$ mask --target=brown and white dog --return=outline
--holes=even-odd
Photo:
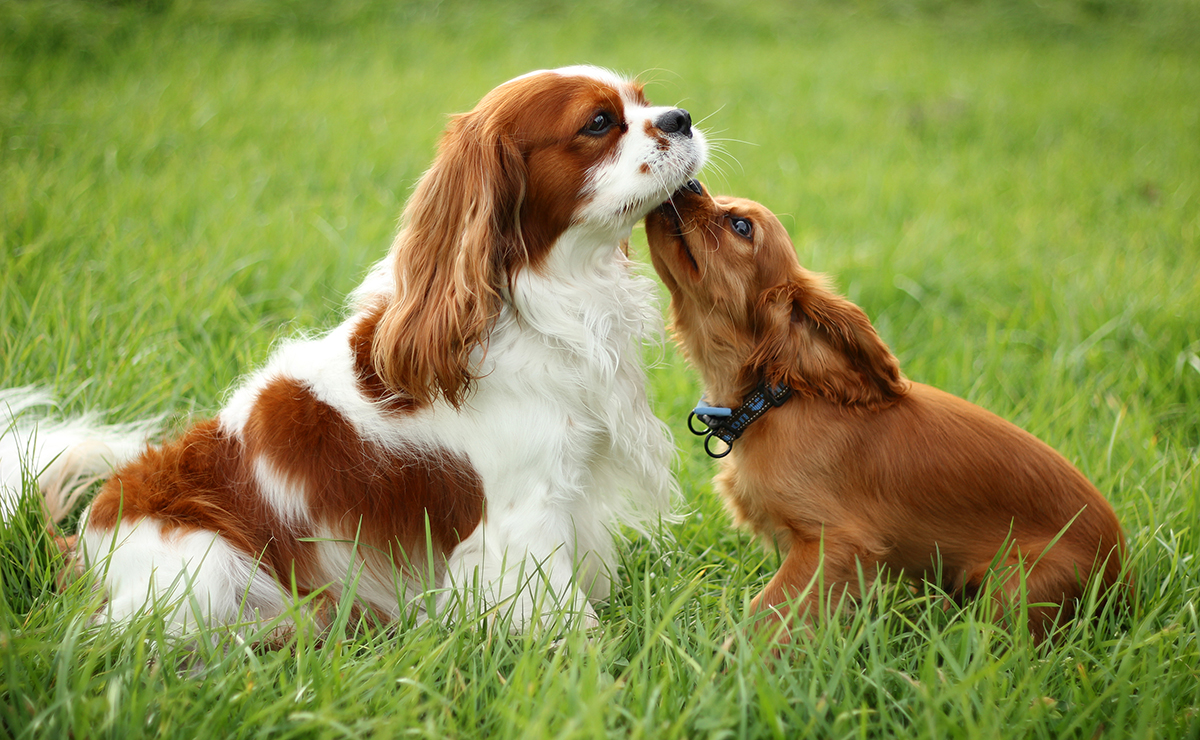
[[[44,428],[33,465],[51,501],[61,498],[65,482],[93,472],[108,458],[118,465],[82,519],[78,548],[107,593],[107,617],[124,620],[151,603],[189,597],[170,617],[181,632],[197,619],[219,625],[282,614],[296,591],[302,596],[320,588],[335,600],[353,579],[358,603],[386,620],[424,606],[428,588],[441,589],[440,607],[456,594],[511,612],[514,628],[565,610],[594,622],[592,602],[607,597],[615,564],[614,528],[652,521],[666,511],[677,488],[668,469],[673,449],[669,434],[647,405],[640,354],[644,339],[659,331],[652,281],[634,274],[622,248],[634,225],[702,167],[706,142],[683,109],[651,106],[637,83],[592,66],[533,72],[496,87],[472,111],[452,118],[433,163],[416,187],[391,250],[353,294],[345,321],[324,335],[288,341],[234,391],[216,418],[198,423],[175,440],[153,448],[82,419]],[[17,452],[34,434],[23,426],[9,435],[4,483],[13,483]],[[15,409],[34,405],[38,395],[19,389],[0,399]]]
[[[1051,447],[1007,421],[950,394],[903,378],[898,364],[861,309],[828,289],[823,279],[800,266],[788,234],[775,216],[760,204],[740,198],[712,197],[694,180],[646,218],[651,258],[671,296],[672,332],[703,379],[709,410],[702,409],[707,449],[715,456],[727,452],[715,481],[736,521],[787,553],[780,569],[751,607],[787,619],[791,609],[814,617],[828,598],[859,597],[859,567],[869,582],[884,571],[935,580],[951,595],[970,596],[984,589],[987,578],[997,600],[1012,606],[1023,584],[1029,605],[1029,629],[1036,640],[1073,613],[1090,577],[1099,577],[1104,590],[1118,585],[1125,540],[1112,508],[1086,478]]]

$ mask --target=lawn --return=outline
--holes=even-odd
[[[0,1],[0,387],[43,383],[62,395],[64,413],[103,408],[114,421],[166,413],[170,424],[214,412],[237,377],[254,369],[278,338],[334,324],[346,294],[388,247],[403,202],[430,159],[447,114],[467,109],[495,84],[532,69],[587,62],[641,75],[654,102],[685,106],[720,147],[702,177],[713,190],[757,198],[783,217],[806,267],[825,273],[868,313],[910,377],[962,395],[1037,434],[1073,461],[1112,502],[1128,534],[1136,597],[1132,611],[1075,624],[1057,643],[1036,648],[977,606],[947,610],[936,593],[894,585],[876,589],[857,611],[821,625],[777,657],[741,628],[747,604],[780,562],[731,527],[710,482],[714,468],[682,425],[700,387],[669,343],[647,349],[655,410],[676,430],[682,518],[652,539],[629,537],[600,632],[511,636],[484,626],[302,629],[284,646],[216,634],[193,651],[164,639],[155,614],[119,630],[88,625],[92,596],[81,583],[57,588],[55,549],[31,508],[0,531],[0,737],[263,737],[888,737],[925,738],[1200,737],[1200,41],[1200,4],[1194,0],[936,0],[703,2],[491,3],[268,0]],[[647,263],[643,233],[634,231],[633,256]]]

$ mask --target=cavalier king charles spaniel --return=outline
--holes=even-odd
[[[1030,634],[1038,641],[1075,612],[1090,579],[1097,576],[1103,592],[1121,584],[1124,539],[1112,508],[1090,482],[1055,450],[1015,425],[948,393],[903,378],[896,360],[859,307],[828,290],[823,279],[801,267],[785,228],[766,208],[749,200],[710,196],[697,181],[692,181],[646,218],[646,229],[653,263],[669,292],[673,334],[702,377],[706,397],[688,420],[711,456],[723,458],[715,482],[736,521],[786,553],[779,571],[752,603],[751,612],[787,623],[794,617],[813,617],[846,596],[860,597],[861,576],[869,583],[885,572],[928,579],[956,598],[990,593],[1002,609],[1015,608],[1024,589]]]
[[[288,340],[235,390],[215,418],[195,424],[175,440],[149,449],[118,434],[109,441],[70,421],[42,436],[34,463],[48,500],[62,508],[63,492],[109,457],[116,467],[82,517],[77,553],[104,588],[108,618],[124,620],[153,603],[174,601],[169,618],[180,632],[194,619],[215,625],[273,618],[286,612],[295,595],[337,600],[352,580],[357,605],[387,622],[410,610],[422,618],[468,606],[510,614],[513,630],[562,616],[595,624],[594,603],[607,597],[615,565],[614,531],[622,524],[641,529],[667,511],[677,488],[670,474],[671,436],[649,408],[640,356],[644,339],[660,330],[653,282],[634,273],[624,251],[632,226],[697,172],[706,158],[706,142],[684,109],[651,106],[639,84],[597,67],[572,67],[523,75],[494,89],[470,112],[452,117],[432,165],[416,186],[389,254],[353,293],[344,322],[321,336]],[[29,405],[30,393],[9,393],[10,405]],[[62,437],[77,443],[64,454],[51,442]],[[11,436],[28,444],[27,429]]]

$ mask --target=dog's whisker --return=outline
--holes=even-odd
[[[712,111],[695,123],[699,125],[703,124],[711,118],[719,113],[724,110],[727,104],[723,104],[716,109]],[[723,133],[722,131],[717,133]]]
[[[749,146],[758,147],[762,145],[760,144],[744,140],[726,137],[719,137],[705,134],[707,139],[712,144],[716,146],[722,145],[726,142],[736,143]]]

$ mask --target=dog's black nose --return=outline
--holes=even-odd
[[[687,137],[691,137],[691,118],[689,112],[683,109],[677,108],[666,112],[659,117],[653,124],[666,134],[679,133]]]
[[[698,195],[703,195],[703,188],[700,182],[694,178],[685,183],[684,187],[688,190]]]

